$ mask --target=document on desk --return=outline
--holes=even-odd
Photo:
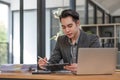
[[[3,72],[30,72],[28,71],[33,70],[37,69],[37,65],[35,64],[2,64],[0,67],[0,71]]]
[[[32,74],[49,74],[53,73],[58,74],[72,74],[71,71],[65,70],[54,71],[42,70],[36,70],[38,71],[33,71]]]
[[[38,70],[36,71],[32,71],[32,74],[50,74],[51,72],[52,71],[42,70]]]

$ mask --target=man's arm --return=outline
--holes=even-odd
[[[60,37],[58,37],[56,44],[56,45],[51,56],[49,60],[50,63],[59,63],[60,59],[61,61],[61,55],[60,44],[61,40],[60,42]]]

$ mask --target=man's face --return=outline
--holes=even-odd
[[[61,18],[61,23],[62,29],[64,33],[67,37],[72,39],[77,35],[79,28],[80,23],[79,20],[76,22],[75,23],[72,19],[72,17],[67,17],[65,18]]]

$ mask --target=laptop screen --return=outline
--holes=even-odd
[[[77,74],[110,74],[114,73],[116,65],[116,60],[117,48],[79,48],[78,51],[78,67],[76,75]]]

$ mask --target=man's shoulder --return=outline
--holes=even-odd
[[[83,31],[82,30],[82,34],[80,38],[80,41],[82,41],[82,44],[87,47],[99,47],[100,46],[99,41],[99,37],[95,34],[89,34]]]
[[[64,43],[64,45],[68,44],[68,37],[65,35],[61,35],[63,36],[59,36],[57,40],[57,42],[63,45]]]
[[[85,37],[91,38],[92,37],[97,37],[97,35],[95,34],[90,34],[83,31],[81,31],[82,35]]]

